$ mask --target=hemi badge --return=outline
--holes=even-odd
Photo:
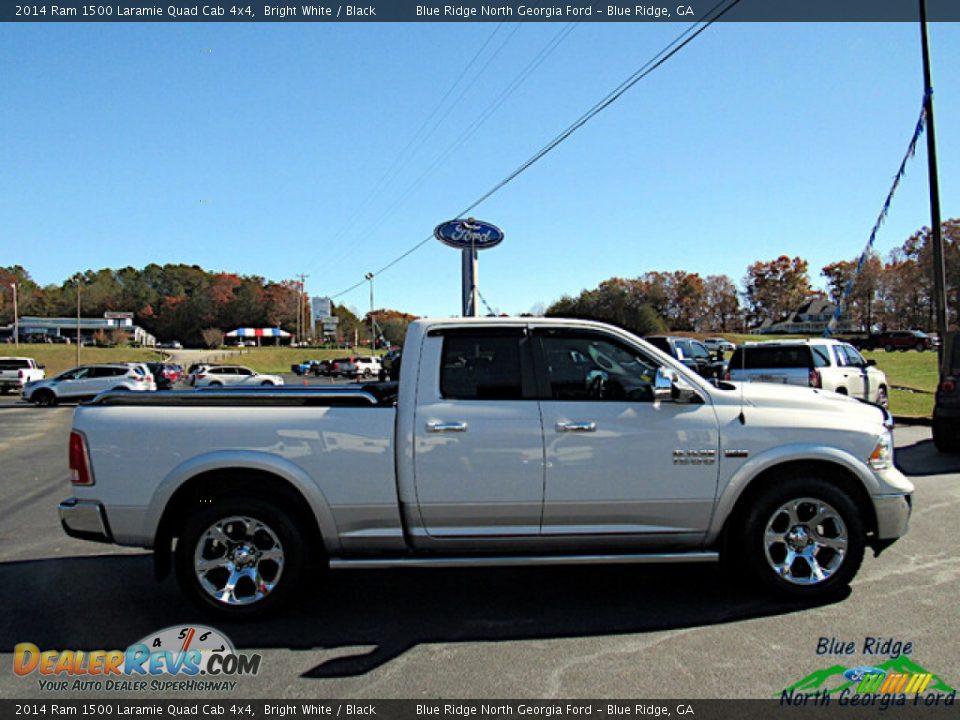
[[[724,450],[724,456],[728,458],[745,458],[749,456],[749,451],[745,450]]]

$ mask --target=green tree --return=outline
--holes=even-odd
[[[640,283],[616,278],[602,282],[595,290],[585,290],[576,298],[565,296],[546,309],[546,317],[565,317],[595,320],[613,324],[639,335],[645,335],[663,332],[667,326],[651,305],[645,300]]]

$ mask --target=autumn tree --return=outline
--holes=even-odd
[[[839,305],[845,301],[844,310],[851,323],[868,333],[876,320],[877,310],[877,299],[882,288],[883,263],[876,253],[869,253],[858,271],[859,257],[855,260],[841,260],[822,267],[821,273],[827,280],[829,297],[834,304]],[[846,290],[852,278],[854,284],[848,296]]]
[[[706,332],[729,332],[742,330],[743,325],[739,298],[737,289],[732,280],[726,275],[713,275],[706,278],[704,282],[704,306],[697,329]]]
[[[206,347],[213,349],[219,348],[223,345],[225,334],[220,328],[204,328],[201,332]]]
[[[374,310],[372,314],[381,336],[391,345],[402,345],[406,334],[407,328],[411,322],[418,317],[397,310],[387,309]],[[362,322],[369,336],[370,321],[371,313],[367,313]]]
[[[768,261],[758,261],[749,266],[743,281],[748,312],[748,319],[751,325],[757,325],[767,319],[774,321],[780,320],[799,307],[812,292],[808,272],[808,262],[800,257],[790,258],[784,254],[774,260]]]
[[[6,267],[0,267],[0,323],[5,324],[12,323],[14,318],[13,298],[14,292],[13,285],[16,285],[17,303],[17,311],[19,316],[37,314],[42,304],[42,291],[23,267],[19,265]]]

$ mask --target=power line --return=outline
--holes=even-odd
[[[556,136],[532,156],[476,200],[458,213],[455,217],[463,217],[511,182],[562,143],[594,117],[615,102],[639,82],[662,66],[666,62],[740,2],[742,0],[733,0],[711,17],[727,0],[721,0],[708,11],[705,16],[710,18],[690,26],[603,98],[595,104],[564,130]],[[378,275],[390,268],[433,239],[432,233],[373,274]],[[351,292],[366,281],[361,281],[330,297],[338,297]]]
[[[568,23],[547,43],[473,121],[408,187],[391,206],[382,212],[371,224],[370,229],[376,229],[385,221],[451,156],[479,130],[482,126],[567,37],[576,27],[577,23]]]
[[[446,112],[423,134],[429,123],[445,105],[447,100],[478,60],[505,24],[500,22],[493,30],[423,121],[418,129],[397,155],[354,212],[330,241],[331,244],[345,236],[379,193],[388,186],[402,166],[401,162],[408,154],[413,155],[431,137],[453,109],[483,74],[520,28],[520,23],[503,39],[483,65],[473,76],[459,94],[454,102],[446,105]],[[348,246],[336,256],[327,260],[327,264],[334,265],[352,252],[352,248]]]

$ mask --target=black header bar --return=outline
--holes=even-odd
[[[275,2],[237,0],[233,2],[169,2],[142,0],[60,0],[1,4],[0,22],[437,22],[693,22],[709,18],[717,4],[717,0],[489,0],[453,0],[446,2],[431,0],[358,0],[348,3],[326,0]],[[917,22],[918,2],[914,0],[742,0],[719,21],[760,22]],[[928,0],[928,20],[936,22],[960,22],[960,0]]]

